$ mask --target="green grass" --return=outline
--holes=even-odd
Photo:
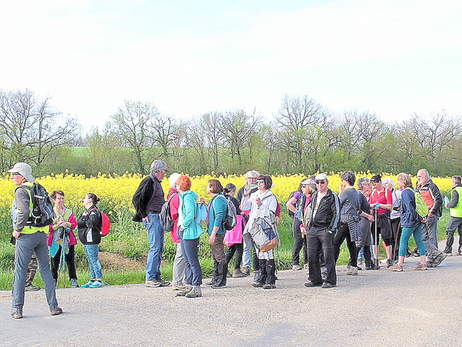
[[[144,226],[131,222],[129,211],[118,211],[118,219],[113,222],[111,234],[104,238],[101,244],[101,250],[106,252],[117,253],[143,264],[149,247]],[[14,247],[9,243],[10,237],[10,232],[2,232],[0,236],[0,290],[11,290],[13,274]],[[277,251],[278,265],[279,270],[291,268],[291,257],[293,241],[291,226],[292,221],[287,215],[283,215],[282,221],[279,227],[280,241],[280,246]],[[108,284],[123,284],[142,283],[146,279],[144,270],[113,269],[107,270],[103,269],[104,279]],[[172,276],[172,266],[175,253],[175,247],[171,240],[170,235],[166,234],[164,251],[163,255],[164,263],[161,269],[164,279],[170,280]],[[208,277],[212,273],[213,263],[209,246],[207,242],[207,235],[203,235],[201,239],[199,254],[204,277]],[[76,261],[79,283],[84,284],[89,278],[88,267],[83,247],[79,242],[76,248]],[[0,210],[0,230],[11,230],[11,223],[8,211]],[[449,219],[448,211],[446,209],[439,223],[439,240],[444,239],[446,227]],[[340,254],[338,264],[347,264],[349,257],[349,252],[343,243]],[[59,280],[59,287],[69,287],[67,274],[62,273]],[[43,287],[41,276],[36,276],[34,283]],[[408,247],[413,250],[416,246],[412,237]],[[381,255],[385,254],[381,249]]]

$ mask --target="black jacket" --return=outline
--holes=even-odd
[[[84,245],[89,244],[99,244],[101,241],[102,217],[101,213],[96,206],[92,206],[86,211],[82,214],[78,220],[78,233],[79,239]]]
[[[153,192],[153,179],[150,175],[142,180],[132,199],[132,202],[135,208],[136,212],[132,220],[136,222],[141,222],[143,218],[147,216],[146,208],[152,196]]]
[[[319,192],[317,191],[312,195],[312,199],[311,204],[312,208],[311,213],[311,219],[310,227],[322,228],[326,228],[331,231],[335,233],[338,228],[340,220],[340,202],[338,196],[329,189],[328,189],[327,193],[321,200],[317,211],[314,216],[315,205],[316,207]]]

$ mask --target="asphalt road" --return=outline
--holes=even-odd
[[[227,289],[213,290],[204,285],[202,298],[190,299],[175,296],[171,288],[147,288],[142,285],[108,286],[98,289],[58,289],[58,299],[65,313],[54,318],[49,315],[44,292],[27,293],[23,320],[10,319],[10,292],[0,292],[0,345],[89,345],[96,346],[119,345],[260,346],[269,345],[338,346],[462,346],[461,321],[462,257],[452,255],[438,268],[419,272],[410,270],[417,262],[417,258],[407,258],[404,273],[392,273],[384,269],[377,271],[361,271],[358,276],[347,276],[342,267],[338,267],[338,287],[332,289],[306,288],[302,285],[307,277],[305,271],[280,271],[276,290],[266,290],[250,287],[251,278],[229,279]]]

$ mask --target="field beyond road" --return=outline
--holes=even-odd
[[[234,346],[291,345],[316,346],[460,346],[462,339],[460,324],[460,289],[462,285],[462,257],[454,256],[449,258],[438,268],[421,272],[413,271],[417,258],[407,258],[404,273],[392,273],[384,269],[377,271],[361,271],[358,277],[347,276],[343,267],[338,267],[338,287],[332,289],[306,288],[302,285],[307,277],[305,271],[282,271],[278,273],[277,290],[266,290],[251,287],[249,278],[229,279],[227,289],[215,290],[203,285],[203,297],[195,299],[175,298],[172,288],[147,288],[142,285],[110,286],[99,289],[58,289],[58,299],[65,313],[57,317],[49,316],[43,290],[35,293],[27,293],[23,320],[10,319],[10,291],[0,291],[0,345],[93,345],[187,345]]]

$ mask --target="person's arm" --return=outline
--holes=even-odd
[[[455,208],[453,207],[457,206],[459,198],[458,192],[454,189],[451,192],[451,201],[445,206],[448,208]]]
[[[214,223],[212,232],[216,231],[215,232],[215,233],[219,230],[222,224],[224,219],[227,206],[227,202],[226,198],[222,197],[219,197],[215,198],[212,204],[212,208],[214,209],[215,215]]]
[[[178,219],[179,215],[179,209],[180,199],[179,194],[175,193],[176,195],[172,197],[170,203],[169,202],[170,213],[172,220],[175,221]]]
[[[432,196],[434,200],[434,202],[433,206],[429,211],[428,215],[431,216],[436,214],[436,211],[438,211],[441,209],[443,202],[443,200],[440,192],[437,186],[434,183],[430,185],[429,189]]]
[[[86,224],[87,228],[93,229],[97,229],[97,230],[101,229],[101,213],[95,208],[90,212],[86,221]]]
[[[411,211],[416,209],[416,208],[412,203],[412,198],[414,197],[414,193],[409,189],[404,189],[401,196],[401,211],[402,215],[409,214],[411,213]]]
[[[296,197],[293,197],[289,199],[286,204],[286,208],[290,211],[294,213],[298,212],[295,206],[295,205],[297,201]]]
[[[196,202],[193,195],[191,194],[187,194],[184,198],[183,202],[184,204],[185,211],[184,218],[182,223],[182,227],[184,228],[188,228],[193,222],[195,218],[196,208]]]
[[[30,211],[29,205],[30,203],[30,198],[29,194],[26,190],[26,188],[20,188],[16,189],[15,193],[16,215],[15,223],[13,226],[14,232],[20,233],[26,225],[29,217]]]
[[[71,230],[72,232],[77,226],[77,222],[76,217],[74,213],[73,212],[69,218],[68,223],[69,223],[69,227]]]
[[[338,197],[333,193],[331,194],[334,194],[333,199],[333,203],[331,204],[331,208],[333,216],[330,225],[329,224],[328,230],[335,233],[338,227],[340,216],[340,201]]]

